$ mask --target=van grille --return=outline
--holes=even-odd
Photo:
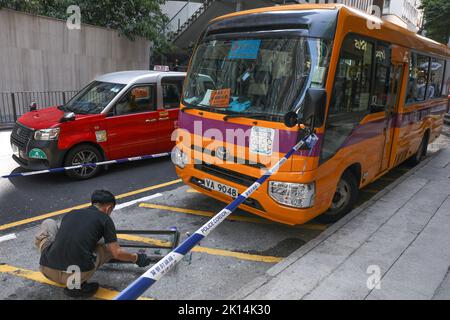
[[[23,125],[18,122],[16,122],[11,135],[11,141],[19,147],[20,149],[25,150],[28,143],[31,139],[33,134],[33,130]]]
[[[233,160],[233,164],[234,163],[245,165],[253,168],[260,169],[264,169],[267,167],[266,166],[260,163],[255,163],[247,159],[240,158],[235,156]],[[213,150],[211,150],[194,145],[191,145],[191,149],[198,152],[209,154],[213,157],[216,156],[216,152]]]

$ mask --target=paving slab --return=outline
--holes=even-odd
[[[355,210],[304,246],[229,297],[236,300],[247,299],[389,299],[450,299],[450,278],[449,274],[450,256],[450,149],[444,148],[434,154],[388,187],[366,204]]]

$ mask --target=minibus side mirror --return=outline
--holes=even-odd
[[[34,100],[33,102],[31,102],[29,106],[29,110],[30,112],[32,111],[36,111],[37,109],[37,104]]]
[[[327,95],[326,90],[322,88],[309,88],[306,93],[303,112],[302,123],[312,128],[317,128],[322,126],[324,122],[325,118],[325,114]]]
[[[69,113],[65,113],[63,117],[60,119],[60,123],[68,122],[73,121],[74,121],[76,117],[75,113],[71,112],[67,112]]]
[[[284,117],[284,124],[288,127],[292,128],[302,122],[306,126],[312,128],[312,127],[317,128],[322,126],[324,122],[325,114],[325,110],[327,95],[325,89],[311,88],[307,90],[305,98],[304,105],[302,112],[302,119],[298,118],[297,112],[293,111],[288,112]]]

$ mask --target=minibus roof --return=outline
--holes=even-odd
[[[261,21],[266,20],[265,24],[268,28],[272,25],[275,29],[277,23],[284,24],[280,22],[288,16],[291,22],[296,12],[299,17],[302,12],[315,11],[318,15],[322,15],[326,19],[331,16],[325,12],[335,11],[336,15],[342,13],[343,16],[350,17],[365,21],[369,20],[376,20],[380,23],[381,28],[377,30],[368,30],[367,35],[374,36],[378,38],[383,38],[379,35],[387,34],[394,39],[393,43],[408,48],[420,48],[427,51],[449,57],[450,55],[450,48],[445,45],[428,38],[424,37],[391,22],[383,20],[359,10],[347,6],[342,4],[292,4],[241,11],[218,17],[212,20],[204,33],[214,33],[221,29],[233,28],[233,25],[241,26],[246,22],[246,27],[254,25],[256,21]],[[323,33],[322,37],[328,38],[331,35],[329,30],[324,30],[325,22],[320,17],[318,20],[310,19],[312,23],[309,26],[311,29],[309,36],[320,36],[319,32]],[[318,23],[318,27],[313,25]],[[310,18],[306,17],[306,21]]]

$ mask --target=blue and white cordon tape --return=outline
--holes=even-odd
[[[170,271],[183,257],[232,213],[241,204],[252,194],[273,174],[278,171],[281,166],[297,151],[305,144],[312,150],[319,138],[313,133],[307,136],[296,144],[283,158],[267,171],[254,183],[245,191],[241,194],[231,203],[224,208],[198,230],[184,241],[184,242],[168,254],[120,293],[114,300],[134,300],[139,297],[149,288],[164,275]]]
[[[119,159],[117,160],[112,160],[94,163],[81,164],[67,167],[55,168],[45,170],[17,173],[2,176],[2,178],[7,178],[5,179],[11,178],[29,176],[42,174],[49,173],[62,172],[70,170],[79,169],[83,167],[93,167],[112,164],[117,164],[136,161],[151,159],[159,158],[171,155],[171,153],[161,153],[159,154],[147,155],[136,157]]]

